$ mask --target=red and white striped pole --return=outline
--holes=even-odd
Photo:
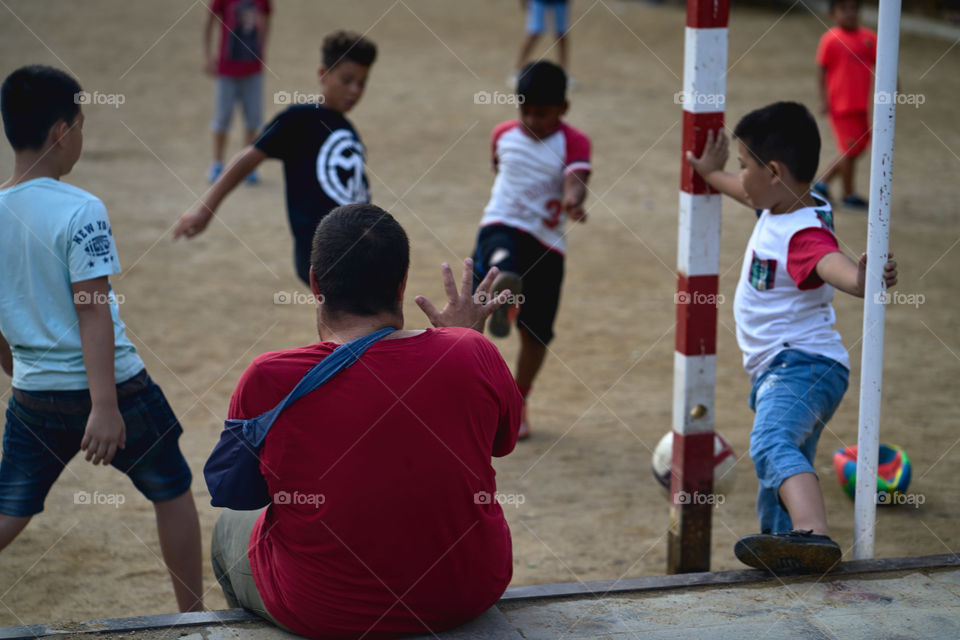
[[[678,279],[676,299],[676,330],[674,364],[673,437],[670,521],[668,536],[667,572],[672,573],[708,571],[710,562],[711,521],[714,445],[714,402],[721,196],[710,189],[683,158],[687,150],[702,153],[708,131],[723,128],[727,55],[729,0],[687,0],[682,100],[683,108],[682,163],[678,239]]]

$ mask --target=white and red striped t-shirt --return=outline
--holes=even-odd
[[[545,246],[561,254],[565,253],[564,214],[562,203],[564,177],[571,172],[590,172],[590,140],[584,133],[564,123],[552,134],[539,140],[528,134],[519,119],[502,123],[494,128],[492,135],[493,164],[497,174],[480,226],[503,224],[529,233]]]

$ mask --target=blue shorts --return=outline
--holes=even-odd
[[[548,9],[552,9],[554,16],[554,25],[557,36],[565,34],[568,28],[567,17],[568,2],[564,0],[559,1],[529,0],[526,25],[526,32],[530,35],[540,35],[544,32],[546,25],[546,14]]]
[[[759,482],[757,510],[762,532],[792,531],[792,521],[780,501],[778,492],[783,480],[800,473],[815,473],[813,463],[820,434],[839,404],[848,386],[848,369],[835,360],[795,349],[787,349],[780,352],[753,384],[749,404],[756,414],[751,436],[750,452]]]
[[[0,513],[24,517],[42,512],[46,495],[65,466],[79,450],[90,409],[89,391],[15,391],[8,404],[0,465]],[[143,371],[117,386],[119,408],[125,424],[126,444],[125,449],[118,449],[111,465],[128,475],[138,490],[153,503],[177,498],[189,489],[193,476],[179,448],[178,441],[182,429],[159,387]]]

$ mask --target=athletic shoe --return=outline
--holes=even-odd
[[[258,174],[256,171],[252,171],[245,177],[245,182],[250,185],[256,185],[260,183],[260,179]]]
[[[851,194],[844,197],[842,201],[843,205],[849,208],[863,210],[868,208],[868,202],[861,197],[855,194]]]
[[[827,183],[822,181],[818,181],[813,184],[812,190],[823,197],[825,199],[829,201],[830,199],[828,187]]]
[[[509,335],[511,325],[514,323],[519,312],[519,304],[504,304],[491,314],[488,326],[490,334],[496,337],[505,337]],[[512,272],[504,271],[499,274],[493,286],[493,296],[498,295],[501,291],[509,289],[513,296],[520,295],[522,288],[522,281],[519,275]]]
[[[213,162],[210,166],[208,172],[208,183],[214,183],[223,171],[223,164],[220,162]]]
[[[827,573],[840,561],[842,554],[840,547],[828,536],[816,534],[809,530],[793,530],[795,531],[767,534],[756,534],[743,537],[735,543],[734,551],[737,558],[749,566],[768,571],[775,574],[787,571],[810,573]]]
[[[527,410],[525,400],[523,406],[521,424],[518,433],[518,440],[523,440],[529,438],[531,434],[529,423],[527,417]]]

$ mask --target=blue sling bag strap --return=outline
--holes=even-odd
[[[338,373],[355,363],[370,345],[394,331],[393,327],[387,327],[341,345],[306,373],[290,393],[272,409],[258,416],[247,420],[227,419],[220,439],[204,466],[204,476],[211,495],[211,506],[242,510],[255,510],[265,506],[271,502],[267,483],[260,470],[259,453],[267,434],[275,421],[284,410],[305,395],[318,388]]]

